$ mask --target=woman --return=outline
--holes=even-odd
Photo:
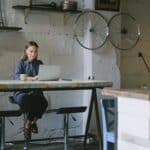
[[[14,92],[14,99],[17,104],[19,104],[22,111],[27,114],[27,117],[25,121],[24,128],[24,135],[27,140],[30,140],[31,138],[31,132],[34,133],[38,133],[38,129],[36,123],[37,119],[42,117],[42,116],[46,109],[48,105],[47,101],[44,96],[42,91],[40,90],[32,90],[30,91],[20,91]],[[30,80],[33,81],[38,80],[38,75],[39,65],[43,64],[42,61],[37,59],[38,57],[38,46],[36,42],[32,41],[30,41],[25,47],[24,53],[21,59],[21,60],[18,61],[16,65],[14,74],[13,79],[18,80],[20,80],[20,74],[26,74],[27,76],[26,80]]]

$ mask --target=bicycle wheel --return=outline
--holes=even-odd
[[[77,41],[83,48],[90,50],[95,50],[99,48],[104,45],[105,42],[108,36],[108,28],[107,23],[103,16],[99,13],[95,11],[92,11],[88,10],[90,11],[85,11],[80,14],[77,18],[75,22],[75,27],[74,34]],[[88,37],[89,39],[86,39]],[[90,41],[90,37],[91,39]]]
[[[136,45],[139,40],[140,34],[140,30],[138,24],[136,23],[136,19],[130,15],[126,13],[120,13],[115,15],[110,19],[110,20],[108,24],[109,30],[109,39],[113,46],[114,46],[118,49],[123,50],[127,50],[132,48]]]

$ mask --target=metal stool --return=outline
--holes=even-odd
[[[28,150],[29,148],[29,141],[25,140],[24,149],[24,150]],[[15,100],[13,96],[10,96],[9,99],[10,103],[14,104],[18,104],[15,102]],[[28,118],[27,117],[27,114],[25,112],[24,114],[24,119]],[[24,112],[19,111],[22,113]]]
[[[0,111],[0,124],[1,124],[0,128],[1,132],[1,136],[0,141],[1,139],[0,143],[1,141],[0,145],[0,149],[3,150],[6,148],[5,145],[5,117],[14,117],[19,116],[23,113],[19,110],[21,109],[17,110],[8,110]]]
[[[85,106],[83,107],[67,107],[59,108],[57,112],[55,113],[60,114],[64,114],[64,150],[68,150],[68,132],[69,118],[69,114],[72,113],[78,113],[85,112],[86,108]]]

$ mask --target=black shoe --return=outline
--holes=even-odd
[[[34,133],[38,133],[38,128],[36,123],[32,123],[31,126],[31,132]]]

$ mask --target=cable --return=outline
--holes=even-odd
[[[76,118],[71,114],[70,114],[73,120],[76,121]]]
[[[150,73],[150,69],[141,51],[140,53],[139,51],[138,56],[139,57],[141,57],[149,73]]]
[[[8,121],[9,121],[11,125],[14,125],[13,121],[12,121],[7,117],[6,117]]]

